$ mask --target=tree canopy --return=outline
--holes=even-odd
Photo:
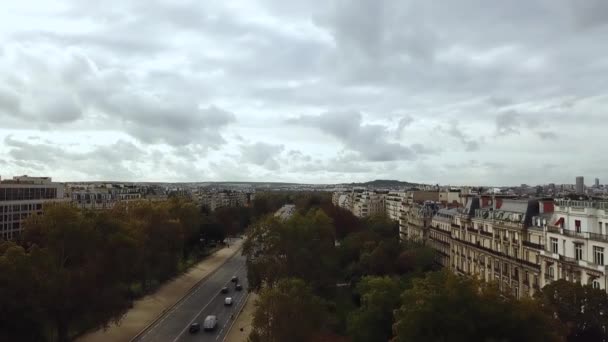
[[[275,287],[266,287],[261,290],[259,297],[255,304],[256,308],[253,317],[252,332],[249,338],[250,342],[281,342],[285,341],[308,342],[321,331],[325,316],[325,308],[322,300],[313,294],[311,289],[303,280],[295,278],[285,278],[278,281]]]

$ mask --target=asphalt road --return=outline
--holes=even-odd
[[[244,300],[247,294],[247,282],[245,262],[245,258],[238,253],[230,259],[212,275],[195,289],[183,300],[146,331],[137,341],[147,342],[156,341],[160,342],[195,341],[222,341],[232,324],[231,315],[236,315],[244,304]],[[211,332],[202,331],[203,320],[209,315],[216,315],[218,319],[218,324],[215,330]],[[189,334],[189,326],[195,322],[201,323],[201,330],[195,334]],[[239,281],[243,286],[243,291],[236,291],[231,279],[235,275],[239,277]],[[233,297],[233,306],[224,306],[225,297]],[[229,294],[221,294],[220,289],[226,285],[229,289]]]

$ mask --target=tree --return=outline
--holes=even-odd
[[[248,339],[252,342],[281,342],[285,341],[308,342],[320,332],[324,319],[324,305],[321,299],[313,294],[311,289],[303,280],[294,278],[281,279],[273,288],[263,288],[255,305],[255,310],[253,316],[252,331]]]
[[[38,270],[36,267],[37,263],[30,254],[25,251],[23,247],[18,246],[11,242],[0,243],[0,302],[2,306],[0,313],[0,341],[43,341],[47,339],[44,333],[47,329],[44,313],[39,303],[42,295]]]
[[[337,270],[333,230],[331,226],[331,221],[321,210],[314,210],[303,216],[296,213],[288,222],[283,222],[274,217],[269,216],[257,222],[251,229],[243,249],[243,254],[247,256],[248,275],[250,287],[258,291],[264,283],[272,287],[280,278],[289,277],[301,278],[311,285],[315,291],[324,290],[335,286]]]
[[[537,297],[546,311],[551,315],[555,315],[567,328],[567,335],[568,341],[604,341],[608,339],[608,335],[605,330],[608,326],[608,297],[605,291],[600,289],[594,289],[589,285],[583,286],[577,283],[572,283],[561,279],[545,286],[541,292],[537,293]]]
[[[341,240],[349,235],[361,230],[362,225],[360,220],[352,214],[349,210],[329,204],[326,204],[322,206],[323,210],[332,220],[336,237],[336,239]]]
[[[562,341],[559,323],[551,317],[543,313],[536,303],[529,301],[518,301],[502,294],[496,287],[484,284],[465,277],[459,277],[447,271],[428,274],[424,279],[414,279],[412,288],[405,291],[401,297],[402,305],[396,314],[396,321],[394,325],[394,342],[421,341]]]
[[[354,342],[388,341],[392,335],[393,311],[399,307],[399,298],[401,291],[401,286],[397,279],[386,277],[373,277],[369,276],[363,278],[357,286],[357,291],[361,299],[361,306],[349,315],[348,322],[348,332]]]
[[[45,209],[44,215],[31,217],[25,224],[24,241],[31,246],[30,255],[36,261],[37,283],[42,294],[39,304],[43,310],[48,321],[54,323],[56,340],[61,342],[69,339],[70,329],[78,322],[96,321],[105,324],[111,320],[119,319],[129,303],[124,300],[124,288],[122,283],[111,274],[125,261],[121,260],[118,264],[110,263],[104,256],[102,251],[109,251],[112,240],[107,238],[92,221],[90,216],[86,216],[76,208],[65,205],[54,205]]]

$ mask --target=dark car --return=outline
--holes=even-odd
[[[189,333],[193,334],[199,332],[200,330],[200,324],[198,323],[192,323],[189,329]]]
[[[222,291],[220,292],[224,294],[229,292],[229,291],[228,287],[224,287],[220,290]]]
[[[238,282],[238,278],[237,276],[233,276],[231,280],[231,282],[236,283]]]
[[[235,288],[237,291],[241,291],[243,289],[241,284],[236,284]]]

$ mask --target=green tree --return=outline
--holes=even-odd
[[[42,293],[39,304],[43,309],[48,321],[54,324],[56,340],[61,342],[69,340],[70,330],[83,322],[98,322],[105,324],[112,320],[117,320],[129,305],[124,299],[124,284],[111,274],[124,260],[117,264],[109,263],[102,251],[111,249],[112,240],[107,238],[90,219],[77,209],[66,205],[54,205],[45,209],[44,215],[31,217],[25,224],[24,241],[32,246],[30,252],[32,259],[37,261],[36,270],[39,276],[37,283]]]
[[[363,342],[388,341],[392,335],[393,311],[399,307],[401,288],[399,281],[396,279],[388,277],[377,277],[367,276],[362,279],[357,286],[357,291],[360,296],[361,307],[350,314],[348,320],[348,332],[354,342]]]
[[[273,286],[280,278],[289,277],[302,278],[316,290],[324,290],[335,286],[337,268],[333,230],[331,226],[331,220],[320,210],[313,210],[304,216],[297,214],[285,223],[270,215],[257,222],[251,229],[243,249],[243,254],[247,256],[248,276],[250,287],[258,291],[262,285]]]
[[[543,313],[537,303],[530,301],[518,301],[502,294],[495,287],[486,285],[465,277],[460,277],[445,271],[428,274],[424,279],[414,279],[412,288],[405,291],[401,296],[402,307],[397,311],[393,342],[418,341],[561,341],[562,337],[559,325],[553,318]]]
[[[325,314],[324,305],[321,299],[313,294],[311,289],[302,279],[286,278],[280,280],[274,288],[263,288],[255,305],[255,310],[253,315],[252,330],[248,341],[255,342],[281,342],[285,341],[308,342],[321,331]]]
[[[11,242],[0,243],[0,302],[2,306],[0,310],[0,341],[43,341],[47,339],[46,333],[47,327],[45,323],[46,319],[43,309],[40,304],[42,293],[40,274],[37,268],[37,263],[30,254],[25,251],[23,247],[18,246]]]
[[[561,279],[545,286],[537,295],[544,308],[550,315],[554,315],[567,327],[568,333],[567,337],[569,341],[576,342],[581,341],[604,341],[608,339],[608,335],[605,330],[608,326],[608,297],[605,291],[600,289],[594,289],[589,285],[584,286]]]

